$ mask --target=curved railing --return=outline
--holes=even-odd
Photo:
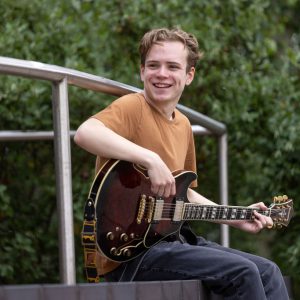
[[[0,57],[0,73],[7,75],[19,76],[52,82],[52,94],[54,125],[54,131],[38,131],[34,132],[14,131],[0,131],[0,141],[35,140],[50,139],[54,139],[55,147],[56,184],[57,196],[57,203],[59,214],[60,260],[61,283],[72,284],[76,283],[75,272],[75,258],[73,228],[72,185],[71,174],[70,136],[74,136],[74,131],[70,131],[69,124],[68,84],[87,89],[111,95],[119,96],[134,92],[139,92],[140,89],[98,76],[66,68],[33,61],[28,61],[5,57]],[[219,174],[220,196],[220,203],[224,205],[228,205],[227,150],[227,134],[225,125],[202,114],[184,106],[179,104],[178,107],[191,121],[194,134],[199,135],[214,135],[218,137],[219,145]],[[221,224],[221,243],[226,246],[229,246],[228,227]]]

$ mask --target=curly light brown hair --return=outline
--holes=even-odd
[[[187,72],[193,67],[195,67],[199,59],[202,57],[203,53],[199,49],[198,41],[195,36],[180,29],[176,28],[172,29],[164,28],[160,28],[158,29],[154,29],[144,34],[140,42],[139,49],[141,64],[143,67],[145,64],[146,58],[151,48],[155,44],[159,44],[166,41],[178,41],[182,43],[186,47],[188,51],[187,60]]]

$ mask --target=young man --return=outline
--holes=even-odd
[[[110,158],[124,160],[141,165],[147,170],[151,185],[151,190],[154,195],[165,197],[176,194],[175,180],[172,174],[174,170],[187,170],[196,171],[196,164],[193,135],[190,124],[186,117],[177,110],[176,106],[186,85],[190,84],[194,78],[196,63],[200,57],[197,41],[194,36],[178,29],[171,30],[163,28],[146,33],[140,43],[141,66],[140,73],[144,86],[143,92],[124,96],[116,100],[108,107],[83,123],[76,132],[75,142],[90,153],[97,155],[97,170]],[[168,238],[152,247],[143,255],[127,263],[118,264],[100,256],[98,262],[100,274],[110,281],[120,281],[133,280],[137,281],[152,280],[201,279],[208,287],[230,299],[289,299],[280,270],[274,263],[266,259],[215,244],[198,237],[193,238],[186,232],[182,232],[183,240],[179,241]],[[266,227],[273,225],[272,218],[256,213],[254,221],[225,221],[223,222],[247,232],[256,233]],[[188,201],[202,204],[217,205],[193,190],[197,183],[193,182],[187,193]],[[260,209],[267,209],[263,203],[251,205]]]

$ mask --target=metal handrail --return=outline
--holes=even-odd
[[[57,66],[33,61],[28,61],[12,58],[0,56],[0,74],[19,76],[52,82],[52,92],[54,124],[54,132],[50,131],[39,132],[25,131],[0,131],[0,141],[33,140],[54,139],[55,143],[55,155],[57,200],[58,210],[60,214],[59,218],[60,256],[60,270],[62,283],[71,284],[76,284],[75,271],[75,252],[74,247],[73,224],[72,190],[71,169],[70,138],[74,135],[74,131],[70,131],[69,126],[68,85],[72,85],[86,89],[112,95],[119,96],[134,92],[140,92],[140,89],[112,80],[67,68]],[[223,124],[189,108],[179,104],[178,109],[182,111],[193,123],[192,127],[194,134],[201,135],[207,135],[212,134],[217,136],[219,140],[219,166],[220,200],[221,204],[228,205],[227,150],[227,139],[226,126]],[[229,246],[229,240],[228,227],[221,224],[221,243],[225,246]]]

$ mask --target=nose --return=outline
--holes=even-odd
[[[162,65],[163,66],[160,66],[157,70],[157,76],[162,77],[167,77],[168,75],[168,71],[166,67]]]

